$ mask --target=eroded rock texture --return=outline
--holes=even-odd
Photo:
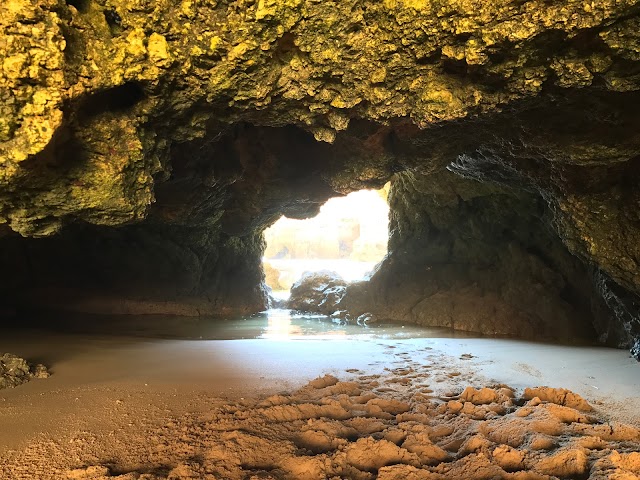
[[[31,365],[24,359],[12,354],[5,353],[0,356],[0,390],[4,388],[13,388],[29,381],[35,378],[48,378],[50,375],[46,367],[43,364]]]
[[[585,318],[596,318],[603,323],[602,328],[607,329],[606,320],[601,318],[602,305],[598,303],[598,294],[588,271],[580,261],[569,253],[551,227],[546,202],[530,193],[506,189],[496,185],[464,179],[449,172],[436,175],[401,174],[396,180],[390,201],[392,210],[389,254],[369,281],[351,285],[340,305],[354,317],[368,311],[375,312],[378,316],[431,326],[444,326],[470,331],[531,337],[542,336],[562,338],[589,337],[593,332]],[[612,336],[621,339],[616,331]]]
[[[0,6],[0,223],[3,275],[0,285],[6,306],[49,304],[110,311],[168,311],[191,314],[257,310],[267,303],[261,283],[262,230],[280,215],[308,217],[331,195],[381,185],[396,173],[391,255],[371,288],[391,288],[390,278],[400,281],[407,300],[423,302],[402,311],[416,321],[452,324],[485,331],[520,334],[595,331],[608,343],[629,346],[640,334],[636,305],[640,288],[640,194],[636,186],[640,164],[640,7],[636,1],[431,1],[403,0],[330,2],[288,1],[8,0]],[[496,327],[495,317],[514,317],[514,328]]]

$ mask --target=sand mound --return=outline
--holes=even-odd
[[[380,392],[379,385],[394,383],[395,375],[384,377],[359,376],[356,381],[342,382],[332,376],[317,378],[295,393],[275,395],[264,399],[217,405],[205,418],[191,418],[163,428],[155,434],[157,455],[133,470],[123,471],[108,463],[59,472],[61,477],[71,480],[170,480],[202,479],[209,480],[281,479],[320,480],[324,479],[385,480],[488,479],[538,480],[557,478],[636,479],[640,473],[640,430],[627,425],[605,423],[580,396],[566,390],[543,387],[527,389],[521,396],[506,386],[470,388],[446,398],[430,396],[411,388]]]

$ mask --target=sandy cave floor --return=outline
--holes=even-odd
[[[8,479],[306,479],[494,479],[591,478],[640,479],[640,366],[623,351],[589,347],[566,347],[505,340],[464,338],[365,339],[185,341],[51,334],[38,343],[28,331],[1,337],[0,349],[50,363],[53,377],[0,392],[0,479]],[[556,389],[525,389],[547,385]]]

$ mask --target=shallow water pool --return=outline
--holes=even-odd
[[[30,318],[30,324],[40,329],[69,333],[84,333],[156,338],[202,340],[226,340],[249,339],[284,340],[359,338],[397,339],[416,338],[459,338],[480,337],[478,334],[457,331],[448,328],[426,327],[390,323],[367,326],[337,323],[327,316],[294,311],[287,309],[271,309],[250,316],[226,318],[212,317],[189,317],[154,315],[126,315],[122,316],[75,314],[42,315],[37,318]]]

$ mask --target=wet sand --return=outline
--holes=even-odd
[[[0,479],[66,478],[74,468],[97,466],[115,473],[153,471],[161,478],[222,478],[226,476],[206,477],[204,473],[167,476],[170,469],[189,458],[189,452],[158,453],[154,450],[186,434],[191,440],[178,444],[212,450],[212,440],[205,435],[198,440],[194,430],[203,417],[221,419],[221,410],[240,403],[249,416],[268,395],[280,394],[296,405],[301,394],[294,392],[316,377],[328,374],[347,382],[354,382],[377,398],[402,401],[417,409],[417,393],[433,404],[434,412],[450,401],[457,401],[465,387],[508,385],[519,399],[527,387],[547,386],[572,390],[590,402],[599,421],[615,420],[640,428],[640,365],[624,351],[594,347],[560,346],[490,338],[418,338],[326,334],[299,336],[284,328],[277,334],[257,339],[231,340],[184,340],[24,331],[10,332],[0,339],[0,352],[8,351],[49,366],[53,376],[45,380],[36,380],[15,389],[0,391]],[[257,478],[322,478],[312,476],[288,476],[292,472]],[[319,396],[314,403],[330,402],[337,392],[333,391]],[[339,441],[330,455],[342,455],[349,446]],[[292,446],[301,426],[294,422],[290,426]],[[625,448],[640,450],[633,433]],[[353,472],[343,478],[370,478]],[[398,428],[396,424],[387,424],[382,431]],[[361,444],[364,449],[381,446]],[[206,468],[207,462],[202,461],[197,468]],[[80,475],[74,478],[104,478]],[[360,431],[358,438],[369,438]],[[278,473],[285,467],[276,464]],[[244,427],[236,425],[230,431]]]

